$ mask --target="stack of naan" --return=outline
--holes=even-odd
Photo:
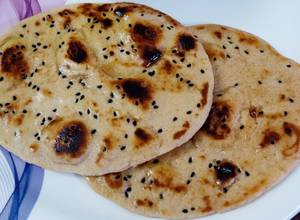
[[[254,199],[284,178],[300,162],[300,101],[297,96],[300,91],[300,65],[281,55],[267,43],[254,35],[233,28],[217,25],[203,25],[186,27],[166,14],[143,5],[128,3],[108,4],[75,4],[40,14],[23,21],[0,38],[0,144],[26,161],[53,170],[76,173],[87,177],[89,184],[95,191],[134,212],[149,216],[181,219],[192,218],[232,209]]]

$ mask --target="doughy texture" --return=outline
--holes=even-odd
[[[300,65],[282,56],[264,41],[248,33],[227,27],[215,25],[204,25],[192,27],[198,37],[203,43],[212,63],[215,77],[214,101],[209,117],[202,128],[191,141],[179,148],[150,162],[123,172],[95,178],[88,178],[90,184],[97,192],[134,212],[149,216],[183,219],[198,217],[235,208],[256,198],[285,177],[299,162],[300,123],[299,119],[300,107],[299,93],[300,87]]]
[[[20,23],[0,39],[0,144],[26,161],[54,170],[72,172],[84,175],[100,175],[106,173],[120,171],[149,160],[173,149],[189,140],[205,121],[211,106],[213,86],[213,76],[210,62],[200,42],[189,31],[167,15],[143,5],[124,3],[114,4],[81,4],[68,6],[32,17]]]

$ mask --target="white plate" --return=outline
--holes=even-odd
[[[283,54],[299,62],[300,62],[300,15],[299,11],[300,5],[300,1],[296,0],[285,1],[263,0],[242,1],[236,0],[227,1],[207,0],[180,0],[148,1],[136,1],[137,2],[143,3],[158,9],[172,16],[184,24],[188,25],[202,23],[218,23],[242,29],[255,34],[263,38],[269,42],[278,50]],[[41,193],[29,219],[32,220],[64,219],[62,220],[97,219],[121,220],[149,219],[144,217],[130,213],[126,210],[107,200],[94,193],[87,185],[83,178],[70,174],[64,174],[46,171]],[[288,219],[300,210],[300,198],[299,194],[300,172],[300,168],[297,168],[286,180],[258,199],[251,203],[235,210],[222,214],[213,215],[208,217],[202,218],[203,220],[260,219],[268,219],[277,220]],[[68,3],[75,3],[84,1],[73,0],[69,0]]]

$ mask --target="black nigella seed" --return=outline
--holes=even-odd
[[[189,157],[188,162],[191,163],[193,162],[192,157]]]
[[[126,198],[130,197],[129,196],[128,192],[126,190],[125,193],[124,193]]]
[[[144,184],[146,180],[145,177],[143,177],[140,182]]]
[[[100,89],[102,88],[102,85],[98,85],[97,88]]]
[[[27,110],[25,109],[21,112],[25,114],[27,113]]]
[[[57,109],[54,109],[51,111],[56,112],[57,112]]]
[[[213,164],[211,163],[209,163],[208,168],[212,168]]]
[[[126,146],[121,146],[120,149],[122,151],[126,149]]]
[[[161,129],[160,129],[156,132],[161,133],[164,131]]]
[[[295,101],[291,98],[289,98],[289,101],[292,103]]]
[[[250,176],[250,173],[247,171],[245,171],[245,175],[248,176]]]
[[[192,111],[187,111],[186,114],[188,114],[188,115],[192,113]]]
[[[174,116],[173,121],[177,121],[177,119],[179,118],[175,117]]]
[[[191,183],[191,180],[187,180],[186,185],[187,183],[187,185]]]
[[[16,96],[13,96],[13,99],[14,101],[18,99],[17,98]]]
[[[258,84],[262,84],[262,83],[259,79]]]
[[[96,129],[92,129],[91,132],[91,134],[95,134],[97,130]]]
[[[22,38],[25,36],[22,34],[18,35]]]
[[[164,198],[162,193],[159,194],[160,199],[163,199]]]
[[[135,127],[137,124],[137,123],[134,119],[133,124]]]
[[[228,192],[228,189],[227,188],[223,188],[223,192],[226,193]]]
[[[288,114],[288,112],[286,111],[284,111],[284,116],[287,116]]]
[[[94,119],[97,119],[99,117],[95,114],[93,115]]]
[[[205,72],[202,68],[200,71],[203,75]]]
[[[187,63],[187,67],[190,68],[191,66],[190,62],[188,65]]]
[[[240,128],[241,130],[244,129],[244,125],[241,125]]]
[[[108,99],[108,103],[112,103],[114,101],[112,99]]]
[[[187,209],[183,209],[182,212],[184,213],[188,213],[188,210]]]
[[[131,192],[132,190],[131,186],[130,188],[129,186],[126,190],[126,192]]]
[[[287,65],[286,66],[286,67],[291,68],[291,65],[289,64]]]
[[[4,77],[2,75],[0,78],[0,81],[3,81],[4,79]]]
[[[195,176],[195,172],[192,172],[190,176],[190,177],[194,177]]]

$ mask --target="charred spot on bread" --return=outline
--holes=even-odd
[[[100,20],[100,21],[102,25],[102,28],[106,29],[112,26],[113,25],[113,21],[111,19],[107,18],[103,19]]]
[[[137,79],[130,78],[122,80],[121,85],[122,88],[127,98],[135,102],[135,101],[139,101],[144,107],[146,107],[152,98],[152,93],[153,93],[150,85],[143,80],[141,79]]]
[[[240,170],[237,165],[236,165],[232,162],[224,159],[222,160],[217,160],[214,166],[212,167],[214,168],[216,184],[220,186],[224,193],[225,193],[228,191],[228,187],[232,186],[236,181],[237,177],[240,172]]]
[[[225,102],[215,102],[213,104],[207,120],[206,121],[201,130],[205,132],[208,135],[215,139],[225,139],[230,132],[231,130],[227,123],[230,117],[230,105]]]
[[[147,67],[151,66],[152,65],[158,61],[162,55],[162,52],[160,50],[153,46],[149,46],[147,45],[141,49],[141,58],[142,58],[144,62],[144,66]]]
[[[145,129],[141,128],[137,128],[134,133],[136,137],[137,138],[141,141],[145,143],[146,143],[152,140],[152,138],[153,138],[151,134],[148,133]]]
[[[188,34],[182,34],[180,35],[179,35],[178,39],[178,43],[180,50],[187,51],[191,50],[195,48],[196,48],[196,41],[193,36],[192,36]]]
[[[87,149],[87,142],[88,138],[87,135],[88,135],[86,126],[82,122],[78,121],[73,121],[66,123],[58,133],[55,141],[54,148],[55,151],[57,155],[63,156],[67,156],[71,158],[77,158],[84,154]]]
[[[209,88],[209,84],[207,83],[205,83],[201,91],[201,97],[202,95],[201,100],[201,105],[204,106],[207,104],[208,92]]]
[[[69,46],[67,52],[69,58],[73,61],[77,63],[82,63],[86,61],[88,56],[85,46],[79,41],[77,40],[72,40],[69,42]]]
[[[8,48],[4,51],[2,56],[1,65],[2,71],[8,75],[9,76],[18,79],[25,79],[29,70],[28,64],[24,56],[24,47],[17,46],[13,46]]]
[[[222,33],[220,31],[217,31],[213,32],[214,36],[218,38],[220,41],[222,38]]]
[[[280,140],[280,134],[279,134],[276,132],[270,129],[266,129],[263,133],[264,135],[262,140],[260,144],[262,148],[263,148],[271,144],[274,144]]]
[[[113,189],[117,189],[121,188],[123,184],[122,175],[121,173],[115,173],[113,174],[108,174],[104,176],[105,181],[108,186]]]
[[[122,17],[127,13],[131,11],[132,11],[133,7],[134,6],[119,6],[115,8],[114,11],[114,15],[115,13],[118,17]]]
[[[135,24],[131,32],[131,36],[133,40],[134,41],[139,44],[148,43],[155,45],[159,40],[161,36],[161,31],[159,28],[152,24],[148,23],[143,23],[139,22]]]

